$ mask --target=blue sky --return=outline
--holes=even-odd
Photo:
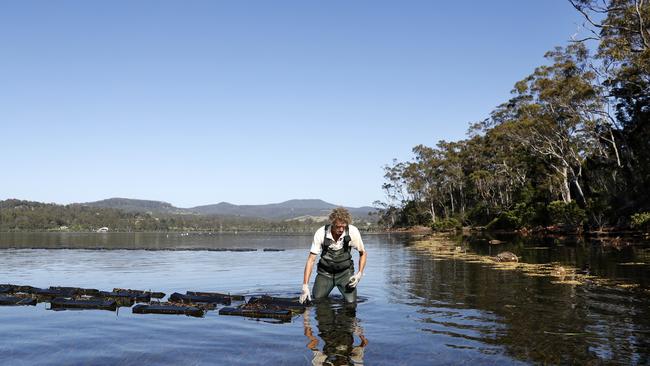
[[[337,204],[362,207],[382,198],[383,167],[394,159],[410,160],[412,146],[464,138],[468,123],[486,118],[492,109],[508,98],[512,85],[544,62],[543,53],[557,45],[563,45],[580,29],[581,19],[566,0],[437,2],[429,1],[264,1],[0,1],[0,155],[3,169],[0,178],[0,199],[13,198],[61,203],[82,202],[117,197],[164,200],[182,208],[225,201],[237,204],[264,204],[296,198],[319,198]]]

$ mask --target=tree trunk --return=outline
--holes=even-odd
[[[610,136],[612,147],[615,153],[618,168],[622,167],[622,166],[617,145],[611,128],[610,126],[609,133],[610,131]]]
[[[578,198],[577,196],[578,201],[582,207],[586,207],[586,201],[584,195],[584,194],[580,185],[577,178],[575,178],[571,181],[574,185],[578,194]]]
[[[453,189],[450,189],[449,193],[450,197],[451,205],[451,211],[452,215],[454,214],[455,210],[454,206]]]
[[[430,210],[432,217],[432,222],[434,223],[436,222],[436,218],[435,207],[433,202],[434,201],[430,202]]]
[[[463,187],[462,183],[459,188],[460,190],[460,205],[461,203],[460,211],[463,216],[465,212],[465,199],[464,194]]]
[[[568,167],[564,167],[560,170],[560,174],[562,179],[561,193],[562,197],[564,203],[567,203],[571,202],[571,196],[568,177]]]

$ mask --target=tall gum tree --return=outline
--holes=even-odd
[[[580,183],[584,162],[592,153],[598,141],[595,132],[597,126],[602,124],[602,116],[592,111],[602,110],[602,102],[593,83],[596,75],[588,66],[588,53],[584,45],[577,43],[564,48],[559,48],[547,53],[546,57],[552,60],[552,64],[539,67],[529,76],[515,85],[515,97],[501,108],[514,109],[506,114],[515,117],[504,121],[515,124],[512,128],[513,136],[533,153],[543,157],[548,164],[557,174],[561,185],[559,189],[563,202],[572,201],[572,186],[577,199],[583,206],[587,203]]]
[[[575,40],[580,43],[594,40],[598,42],[597,59],[603,67],[603,86],[615,109],[615,118],[611,121],[618,126],[617,136],[622,142],[621,147],[627,181],[620,189],[622,194],[628,196],[626,201],[644,201],[638,197],[646,197],[645,204],[650,205],[650,148],[648,141],[650,141],[650,0],[568,0],[584,17],[588,36]]]

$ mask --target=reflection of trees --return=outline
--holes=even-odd
[[[505,352],[513,357],[528,361],[556,364],[585,364],[607,362],[637,363],[642,359],[647,362],[650,322],[649,301],[640,297],[632,298],[629,291],[586,286],[577,287],[569,285],[552,284],[548,277],[530,277],[516,271],[506,271],[483,267],[477,263],[447,260],[436,260],[422,253],[416,253],[410,262],[409,277],[406,281],[408,292],[420,299],[413,305],[417,306],[425,331],[449,338],[450,346],[467,347],[493,352],[495,348],[505,347]]]
[[[650,256],[632,246],[627,246],[620,248],[603,246],[600,241],[577,236],[561,236],[527,237],[512,235],[501,235],[497,238],[505,242],[499,245],[489,245],[487,241],[493,237],[479,235],[467,237],[455,238],[458,243],[472,252],[483,255],[493,256],[503,251],[510,251],[516,254],[524,263],[545,263],[556,262],[576,268],[581,271],[586,271],[590,274],[613,279],[619,277],[631,278],[647,287],[650,271],[649,267],[627,268],[618,264],[624,262],[641,262],[648,263]],[[633,240],[631,238],[627,238],[623,241]]]
[[[309,311],[304,312],[304,333],[308,340],[307,346],[313,353],[312,365],[363,365],[364,348],[368,342],[364,335],[356,317],[356,304],[333,304],[328,298],[318,302],[315,306],[315,311],[318,330],[318,338],[314,336]],[[360,338],[360,344],[355,346],[354,334]],[[319,349],[319,338],[324,342],[322,349]]]

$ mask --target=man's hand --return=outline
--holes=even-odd
[[[363,274],[362,272],[357,272],[356,274],[350,277],[348,284],[348,286],[352,288],[356,288],[356,287],[360,281]]]
[[[311,301],[312,300],[311,295],[308,284],[303,284],[302,287],[302,291],[299,301],[301,304],[305,302],[307,300]]]

